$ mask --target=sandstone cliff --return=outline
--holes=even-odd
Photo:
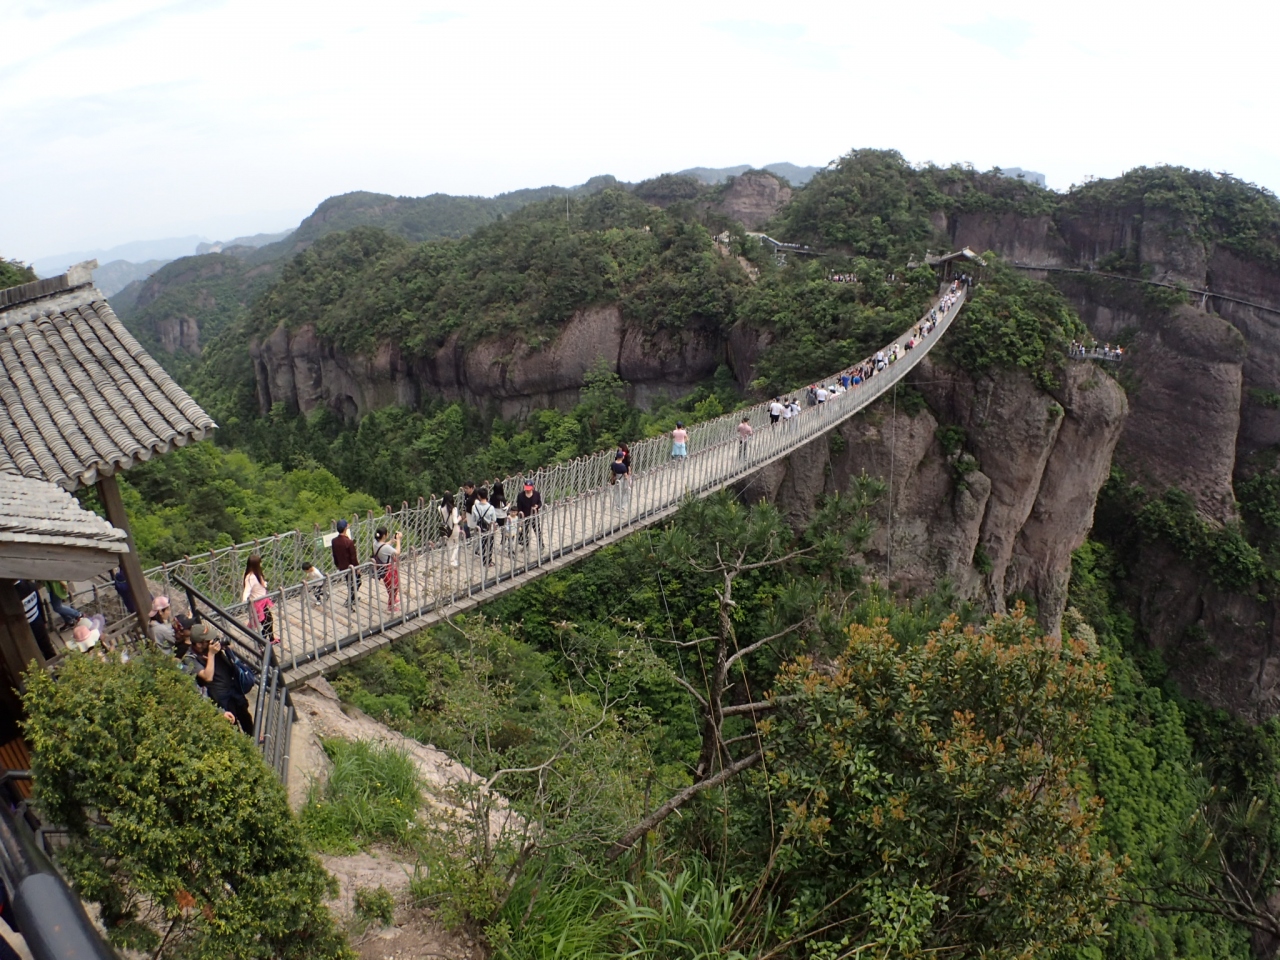
[[[1026,264],[1084,269],[1122,259],[1131,272],[1198,291],[1186,305],[1175,304],[1168,291],[1133,281],[1048,270],[1038,275],[1060,287],[1099,340],[1127,343],[1128,355],[1118,374],[1127,387],[1131,410],[1116,447],[1115,466],[1154,494],[1175,486],[1191,495],[1202,515],[1217,524],[1237,521],[1236,484],[1253,469],[1251,457],[1280,443],[1280,410],[1271,398],[1280,393],[1280,267],[1212,241],[1194,216],[1136,202],[1117,206],[1070,206],[1057,216],[1020,217],[1014,214],[969,214],[940,219],[957,245],[990,250]],[[1186,693],[1244,716],[1259,719],[1280,713],[1280,623],[1273,601],[1251,592],[1231,593],[1212,583],[1203,564],[1194,564],[1161,543],[1143,545],[1127,577],[1141,635],[1160,650]]]
[[[1124,392],[1114,380],[1088,364],[1073,364],[1064,371],[1059,388],[1045,394],[1022,373],[1000,372],[976,377],[926,360],[911,377],[930,407],[914,415],[896,411],[888,399],[748,481],[745,494],[773,497],[785,513],[798,519],[812,512],[818,495],[840,489],[863,472],[892,484],[867,559],[871,566],[907,592],[931,590],[940,580],[948,580],[959,595],[994,610],[1004,610],[1008,599],[1021,594],[1034,601],[1045,628],[1057,631],[1065,603],[1071,555],[1090,531],[1097,494],[1108,475],[1112,454],[1129,412]],[[964,450],[945,451],[937,435],[940,423],[963,430]]]
[[[602,364],[630,383],[630,402],[646,407],[661,395],[679,397],[710,376],[725,359],[725,344],[717,331],[708,328],[650,334],[624,319],[617,306],[611,305],[577,311],[554,338],[540,343],[513,336],[464,346],[454,336],[430,356],[409,358],[395,344],[383,343],[372,356],[345,356],[320,340],[310,324],[293,331],[280,326],[266,338],[251,345],[259,407],[264,414],[277,402],[306,413],[325,407],[350,420],[389,404],[416,406],[428,397],[442,397],[483,407],[494,403],[502,416],[522,416],[548,406],[568,408],[576,404],[585,373]]]

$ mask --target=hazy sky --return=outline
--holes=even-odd
[[[783,161],[821,165],[856,146],[894,147],[911,160],[1017,166],[1044,172],[1053,188],[1162,161],[1230,173],[1280,189],[1280,126],[1276,123],[1275,47],[1280,7],[1275,1],[1202,3],[1072,2],[820,2],[436,3],[221,0],[0,0],[0,256],[30,259],[53,253],[196,232],[214,239],[293,226],[328,195],[359,189],[406,195],[440,192],[486,194],[550,183],[575,184],[602,172],[633,181],[680,168]]]

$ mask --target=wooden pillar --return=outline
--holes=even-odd
[[[101,477],[96,485],[99,497],[105,509],[108,521],[117,528],[125,532],[129,552],[123,556],[121,561],[130,594],[143,635],[150,638],[150,614],[151,598],[136,549],[116,478],[112,475]]]
[[[13,580],[0,579],[0,654],[10,675],[17,682],[22,683],[21,678],[34,660],[37,666],[42,666],[45,662],[26,617],[22,601],[18,594]]]

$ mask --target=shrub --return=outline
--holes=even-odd
[[[360,889],[355,892],[354,901],[354,913],[358,919],[367,923],[377,923],[382,926],[390,925],[393,920],[395,901],[393,896],[385,887],[380,885],[375,889]]]
[[[46,820],[66,825],[71,842],[59,857],[80,896],[98,906],[113,943],[162,955],[223,960],[230,958],[326,958],[351,956],[323,901],[335,892],[335,884],[308,851],[282,786],[246,736],[233,729],[169,657],[149,653],[125,663],[72,656],[55,678],[39,670],[28,674],[26,735],[32,747],[36,804]]]

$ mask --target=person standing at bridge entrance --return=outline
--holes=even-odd
[[[347,609],[355,610],[361,579],[356,545],[348,532],[348,520],[341,519],[336,523],[337,535],[331,543],[331,550],[336,570],[343,574],[347,587]]]
[[[744,416],[736,428],[738,437],[739,453],[739,458],[744,460],[747,456],[748,444],[754,432],[747,416]]]

